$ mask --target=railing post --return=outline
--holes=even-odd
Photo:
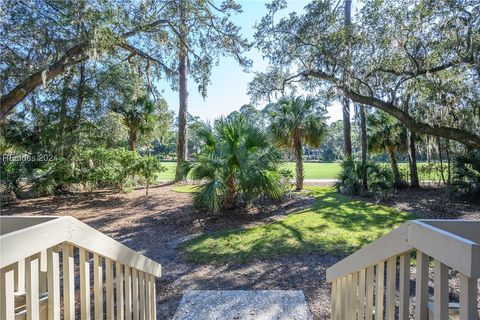
[[[434,260],[434,318],[440,320],[448,320],[449,318],[448,310],[449,300],[448,274],[448,268],[449,267],[437,260]]]
[[[478,320],[479,318],[477,302],[478,293],[478,289],[477,287],[478,283],[477,279],[470,278],[460,272],[459,276],[460,284],[460,320]]]
[[[416,320],[424,320],[428,318],[428,290],[429,264],[429,256],[418,250],[417,249],[417,253],[416,278],[416,294],[415,317]]]

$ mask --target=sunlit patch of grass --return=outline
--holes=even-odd
[[[199,186],[197,185],[177,185],[173,187],[172,186],[171,190],[176,192],[183,193],[192,193],[196,192]]]
[[[368,203],[341,195],[332,188],[328,187],[309,187],[311,194],[316,198],[316,202],[309,208],[300,212],[291,214],[282,220],[256,227],[224,231],[201,235],[185,243],[181,248],[191,262],[204,263],[244,262],[253,259],[264,259],[295,254],[329,254],[341,256],[351,253],[388,232],[405,221],[414,218],[411,214],[387,207]]]

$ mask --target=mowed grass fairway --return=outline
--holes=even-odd
[[[256,227],[211,233],[202,235],[187,242],[181,247],[189,261],[200,263],[212,263],[235,262],[239,263],[254,259],[265,259],[296,254],[329,254],[343,256],[353,252],[388,232],[405,221],[414,218],[410,213],[402,212],[395,209],[359,201],[343,196],[330,187],[310,187],[309,190],[316,199],[315,204],[303,211],[291,214],[282,220]]]
[[[334,163],[304,163],[304,179],[336,179],[341,170],[339,161]],[[159,180],[173,180],[175,174],[176,162],[163,162],[162,164],[168,169],[159,175]],[[283,165],[292,171],[295,176],[295,162],[287,162]],[[407,169],[409,165],[406,163],[399,163],[399,167]],[[424,177],[419,177],[424,180],[429,180],[430,178],[426,176]],[[384,165],[390,168],[390,164],[386,163]],[[419,162],[418,166],[424,164]]]
[[[340,171],[340,163],[304,163],[305,179],[335,179]],[[175,173],[176,162],[163,162],[162,164],[168,169],[161,173],[159,177],[160,180],[173,180]],[[295,162],[288,162],[283,165],[289,169],[295,174]]]

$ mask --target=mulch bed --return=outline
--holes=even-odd
[[[337,262],[340,258],[327,255],[302,255],[285,257],[264,261],[251,261],[244,264],[231,263],[216,265],[204,265],[189,263],[178,249],[180,244],[200,233],[259,225],[273,221],[287,214],[300,211],[313,203],[314,199],[306,195],[293,195],[276,202],[268,201],[260,201],[255,206],[212,216],[199,212],[192,207],[190,194],[171,191],[171,186],[166,185],[150,189],[150,195],[145,198],[143,189],[124,194],[108,190],[89,193],[71,194],[18,201],[2,208],[1,215],[70,215],[105,233],[135,250],[162,264],[164,273],[157,283],[158,300],[157,307],[159,319],[167,319],[173,316],[183,294],[187,290],[200,289],[270,289],[303,290],[315,319],[329,319],[330,311],[330,287],[325,281],[325,272],[327,268]],[[448,197],[446,190],[432,189],[421,189],[417,190],[402,190],[384,204],[403,210],[415,213],[418,217],[429,218],[480,219],[480,205],[470,203],[462,199]]]

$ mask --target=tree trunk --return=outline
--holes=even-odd
[[[359,106],[360,116],[361,139],[362,157],[362,194],[365,195],[367,194],[368,188],[367,165],[366,167],[367,161],[367,138],[366,119],[365,108],[364,104]]]
[[[181,165],[186,159],[187,141],[186,143],[187,129],[188,98],[187,83],[187,58],[185,54],[181,53],[179,58],[179,100],[178,131],[177,154],[177,163],[175,180],[178,181],[182,179],[181,169]]]
[[[444,174],[443,157],[443,155],[441,145],[441,140],[438,136],[437,139],[437,148],[438,156],[440,164],[440,169],[441,179],[444,185],[446,184],[446,182]]]
[[[348,98],[344,97],[343,100],[343,122],[344,144],[344,159],[348,159],[352,157],[352,148],[351,133],[350,112],[350,102]]]
[[[352,147],[351,134],[350,111],[350,100],[347,96],[343,96],[343,122],[344,144],[344,159],[348,159],[352,157]],[[351,24],[351,0],[345,0],[344,5],[344,26],[349,28]],[[349,52],[346,53],[349,55]]]
[[[225,203],[226,209],[230,209],[234,208],[236,203],[237,193],[235,181],[235,176],[231,175],[227,178],[226,185],[227,189],[227,193],[226,204]]]
[[[413,188],[418,188],[420,187],[417,164],[416,155],[415,134],[411,132],[411,131],[407,129],[407,133],[408,153],[409,166],[410,178],[410,186]]]
[[[295,162],[296,160],[296,190],[299,191],[303,189],[304,175],[303,161],[302,146],[301,142],[299,138],[293,138],[295,139],[294,144]]]
[[[388,152],[392,170],[394,177],[394,183],[396,187],[400,187],[402,184],[402,182],[398,165],[396,158],[395,152],[392,148],[388,148],[387,151]]]
[[[179,52],[179,104],[178,127],[177,158],[177,164],[176,168],[175,181],[180,181],[182,178],[181,165],[186,159],[187,147],[187,125],[188,103],[187,74],[187,66],[188,62],[187,49],[185,45],[187,38],[188,31],[187,23],[186,0],[180,0],[180,28],[179,41],[183,44]]]
[[[81,115],[82,110],[85,96],[85,63],[81,63],[80,65],[79,72],[79,80],[77,96],[77,100],[74,112],[74,116],[71,128],[72,128],[72,132],[76,132],[80,127]],[[76,140],[78,141],[78,136]]]
[[[415,133],[411,132],[412,131],[405,127],[407,139],[408,157],[409,164],[410,182],[410,186],[413,188],[419,188],[420,186],[418,174],[416,156]],[[410,97],[409,95],[404,103],[404,112],[409,115],[409,107]]]
[[[449,186],[451,183],[451,165],[450,148],[450,141],[448,140],[446,140],[445,151],[446,149],[447,163],[447,182]]]
[[[136,150],[137,132],[136,128],[133,126],[129,126],[129,148],[131,151],[135,151]]]
[[[60,104],[58,115],[59,121],[58,135],[59,143],[59,153],[61,157],[65,157],[65,139],[67,126],[68,106],[70,84],[71,84],[73,77],[71,73],[72,72],[68,72],[65,77],[63,83],[63,87],[61,95]]]

